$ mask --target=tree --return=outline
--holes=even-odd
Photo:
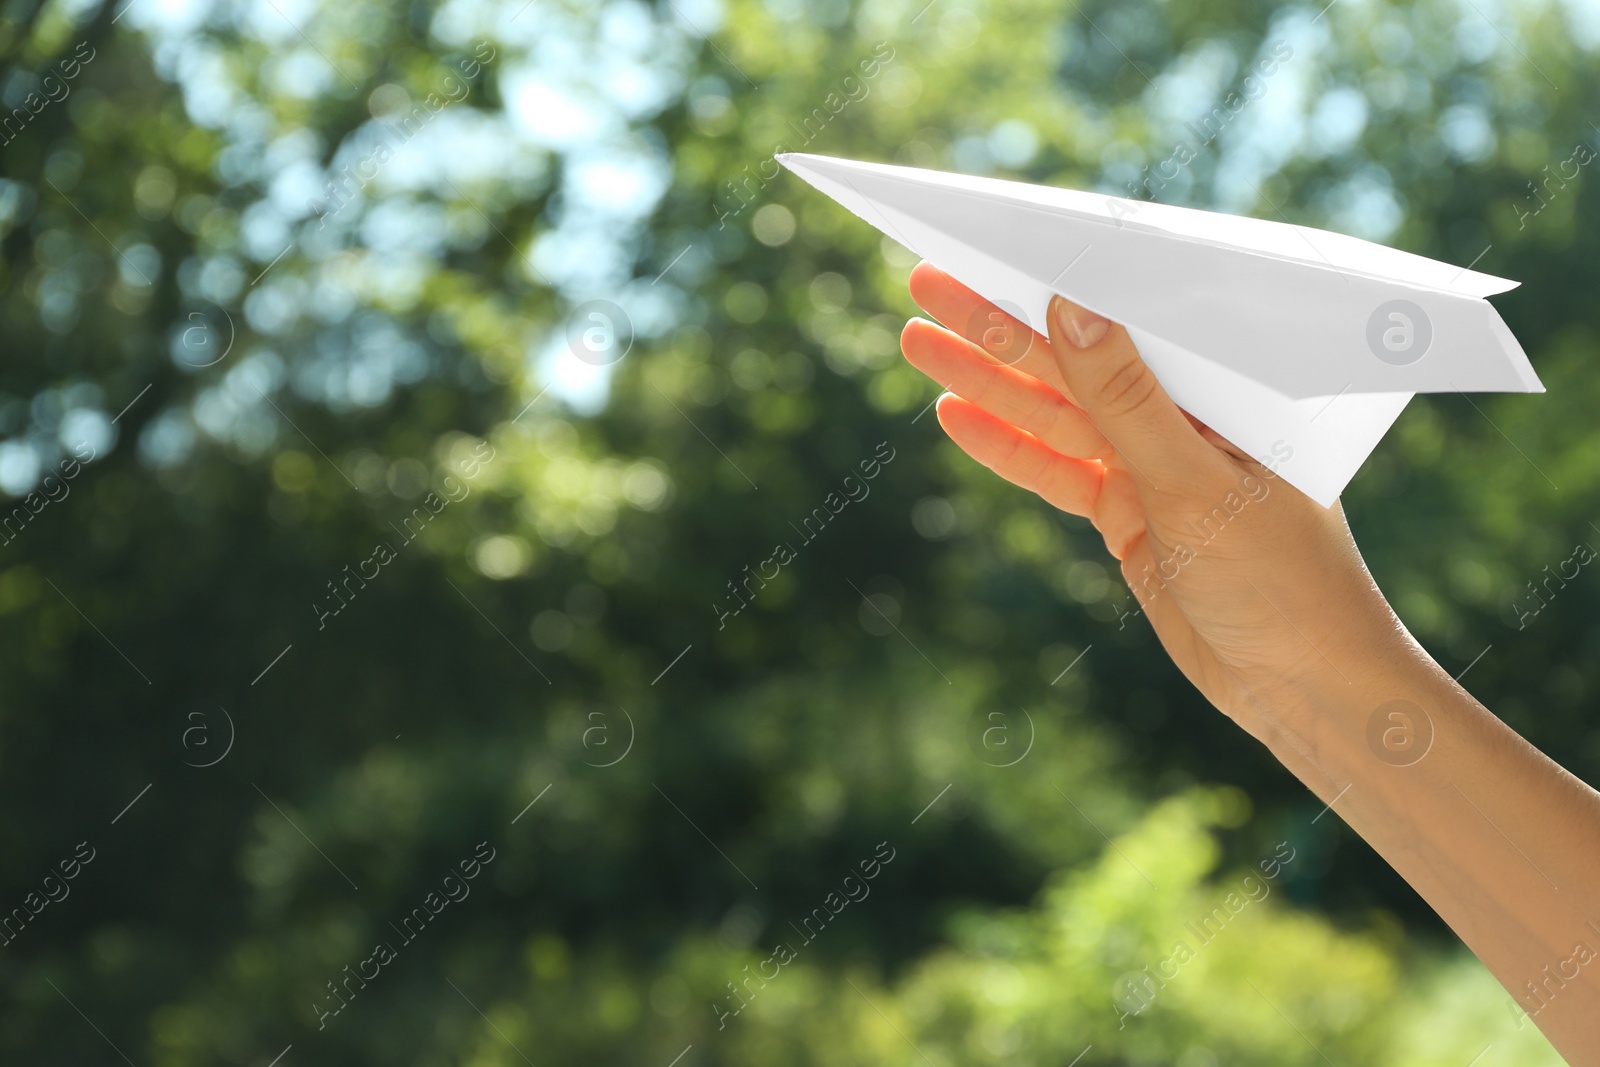
[[[1518,728],[1590,778],[1588,576],[1540,585],[1588,529],[1583,490],[1595,480],[1584,236],[1595,229],[1574,147],[1590,143],[1589,30],[1564,8],[1527,6],[1502,25],[1443,1],[1403,6],[911,4],[320,5],[175,9],[127,0],[121,6],[18,8],[7,24],[1,250],[12,357],[0,373],[0,487],[12,495],[0,574],[4,898],[30,917],[6,930],[4,1049],[12,1059],[124,1053],[136,1063],[269,1062],[284,1048],[352,1063],[619,1059],[694,1062],[1017,1058],[1112,1063],[1142,1057],[1316,1058],[1243,990],[1252,979],[1328,1051],[1375,1063],[1432,1028],[1540,1048],[1475,965],[1451,952],[1407,889],[1186,686],[1144,629],[1118,625],[1121,591],[1085,529],[975,471],[922,415],[937,392],[897,360],[909,259],[845,212],[776,172],[782,148],[994,173],[1332,225],[1527,282],[1499,304],[1552,389],[1545,398],[1419,398],[1345,498],[1358,534],[1405,620]],[[1119,1031],[1110,984],[1285,840],[1297,852],[1249,929],[1202,959],[1206,971]],[[719,1028],[718,1007],[817,906],[833,915],[744,1014]],[[858,902],[844,886],[883,845],[895,854]]]

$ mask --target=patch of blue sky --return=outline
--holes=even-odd
[[[1243,69],[1248,73],[1258,60],[1269,56],[1274,48],[1285,44],[1293,51],[1289,59],[1279,61],[1259,98],[1245,106],[1218,137],[1214,147],[1220,154],[1212,185],[1212,203],[1208,207],[1242,214],[1252,210],[1266,217],[1278,218],[1278,210],[1264,200],[1260,184],[1303,151],[1313,85],[1318,85],[1326,72],[1318,57],[1327,53],[1330,34],[1327,15],[1319,16],[1307,9],[1293,9],[1275,18],[1264,37],[1260,52],[1248,60]]]
[[[1579,46],[1587,50],[1594,50],[1600,47],[1600,0],[1560,0],[1559,6],[1564,14],[1571,38]]]

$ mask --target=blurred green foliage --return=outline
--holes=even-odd
[[[0,14],[0,94],[11,117],[0,162],[0,278],[9,355],[0,371],[0,482],[16,520],[1,547],[0,904],[19,907],[82,841],[96,857],[0,949],[0,1058],[161,1064],[281,1063],[912,1063],[1433,1064],[1558,1062],[1534,1029],[1390,871],[1178,676],[1146,628],[1116,625],[1125,594],[1091,530],[974,469],[922,414],[938,391],[897,360],[909,258],[772,165],[779,146],[1121,192],[1236,85],[1257,55],[1293,48],[1267,88],[1161,192],[1167,200],[1339,228],[1526,283],[1497,302],[1551,389],[1544,397],[1418,397],[1344,500],[1375,574],[1419,638],[1517,728],[1588,780],[1600,774],[1593,577],[1586,572],[1529,616],[1529,588],[1596,530],[1595,205],[1588,175],[1528,189],[1595,135],[1594,5],[1177,0],[1056,6],[1031,0],[630,2],[450,0],[440,3],[12,0]],[[1118,1021],[1127,975],[1154,964],[1282,841],[1297,858],[1141,1012]],[[896,858],[731,1019],[728,996],[883,842]],[[481,841],[496,858],[413,937],[398,926]],[[812,540],[796,528],[882,447],[895,458]],[[787,540],[797,556],[733,618],[732,588]],[[633,341],[590,366],[571,341],[593,327]],[[399,950],[374,978],[330,992],[383,940]],[[594,299],[621,314],[573,314]]]

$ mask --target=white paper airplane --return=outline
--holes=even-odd
[[[1331,505],[1416,392],[1544,391],[1513,333],[1484,298],[1519,284],[1351,237],[1308,227],[1065,189],[789,152],[776,157],[783,165],[893,239],[1044,335],[1048,300],[1056,293],[1125,325],[1141,354],[1179,405],[1324,506]]]

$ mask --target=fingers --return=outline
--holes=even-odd
[[[1034,493],[1061,510],[1089,518],[1102,536],[1111,554],[1121,561],[1132,546],[1142,542],[1145,527],[1143,510],[1130,475],[1122,469],[1079,458],[1063,456],[1044,446],[1037,438],[956,395],[946,394],[938,402],[938,419],[951,438],[967,454],[1008,481]]]
[[[916,303],[946,327],[976,345],[999,362],[1012,366],[1054,388],[1069,400],[1073,400],[1046,340],[1024,323],[1003,311],[925,260],[911,272],[908,289]]]
[[[913,299],[937,320],[972,344],[991,364],[1007,366],[1049,386],[1080,411],[1086,411],[1101,433],[1117,444],[1099,414],[1089,410],[1075,391],[1081,387],[1068,365],[1061,361],[1056,342],[1060,329],[1052,322],[1052,339],[1046,343],[1028,327],[931,264],[923,261],[912,271],[909,284]],[[1106,381],[1120,371],[1124,376],[1117,389],[1135,391],[1123,399],[1127,403],[1154,384],[1156,395],[1193,429],[1193,433],[1180,435],[1162,446],[1167,461],[1145,455],[1136,440],[1134,453],[1123,458],[1152,485],[1160,481],[1154,472],[1157,467],[1172,471],[1168,481],[1183,484],[1185,460],[1210,455],[1191,452],[1196,438],[1238,459],[1246,458],[1234,445],[1173,405],[1138,356],[1137,351],[1120,328],[1108,332],[1107,352],[1130,355],[1137,363],[1126,371],[1114,365],[1102,373]],[[966,389],[926,367],[921,367],[947,388],[976,401],[973,390],[985,383],[971,381]],[[1071,447],[1051,445],[1071,456],[1104,455]],[[985,397],[977,402],[992,412],[1008,419]],[[917,361],[902,338],[908,358]],[[1164,427],[1177,425],[1170,419],[1162,419]],[[1039,436],[1038,425],[1024,427]],[[1174,454],[1172,449],[1181,449],[1189,455]]]
[[[1142,538],[1131,546],[1128,554],[1121,561],[1122,575],[1138,607],[1181,669],[1187,672],[1198,663],[1194,647],[1183,642],[1182,636],[1194,632],[1173,594],[1161,577],[1149,540]]]
[[[1099,463],[1060,455],[1045,446],[1038,439],[957,396],[946,393],[937,403],[938,420],[955,443],[974,459],[1015,485],[1034,492],[1060,510],[1091,518],[1106,471]]]
[[[1219,456],[1167,394],[1140,355],[1123,327],[1056,295],[1049,305],[1050,342],[1062,375],[1088,415],[1137,475],[1155,489],[1183,490],[1218,472]]]
[[[970,342],[933,323],[913,318],[904,329],[900,345],[909,362],[948,390],[983,408],[987,413],[1027,431],[1056,453],[1084,459],[1109,458],[1111,449],[1108,441],[1081,410],[1063,398],[1058,391],[1016,368],[993,361]]]
[[[1126,558],[1131,548],[1142,539],[1146,531],[1146,514],[1140,497],[1134,475],[1118,462],[1107,465],[1095,514],[1091,518],[1096,528],[1101,534],[1108,550],[1119,561]]]
[[[1241,461],[1254,462],[1252,458],[1245,452],[1187,411],[1182,411],[1185,417],[1204,440],[1236,459]]]

